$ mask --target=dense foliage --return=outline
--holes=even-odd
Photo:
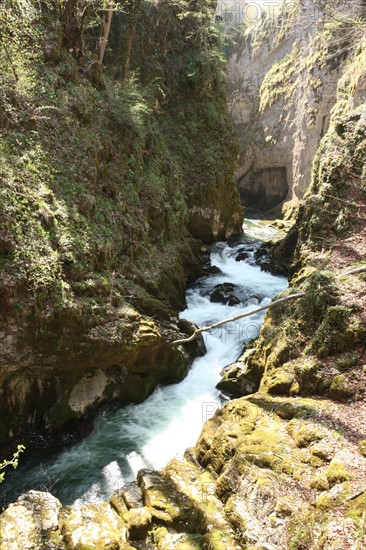
[[[50,1],[42,2],[7,0],[2,17],[0,68],[2,74],[0,104],[2,185],[0,203],[2,225],[0,239],[1,290],[6,297],[14,288],[25,287],[30,293],[27,298],[48,303],[51,313],[55,307],[79,308],[81,295],[85,306],[97,308],[100,296],[119,302],[136,290],[125,278],[147,287],[154,287],[166,253],[173,264],[181,253],[180,246],[186,234],[188,206],[199,201],[217,202],[219,189],[224,189],[227,201],[237,202],[231,175],[236,149],[234,134],[226,115],[221,59],[217,48],[211,8],[204,2],[197,4],[164,2],[159,8],[150,3],[133,2],[125,4],[122,13],[117,2],[104,74],[96,79],[95,60],[106,6],[101,2]]]

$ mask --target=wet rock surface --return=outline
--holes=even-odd
[[[240,300],[234,291],[239,290],[237,286],[233,284],[229,283],[223,283],[215,286],[213,291],[210,295],[210,301],[215,302],[226,304],[231,306],[239,304]]]

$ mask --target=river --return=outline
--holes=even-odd
[[[181,383],[157,388],[153,394],[141,404],[122,407],[115,405],[103,408],[96,418],[92,432],[82,441],[57,452],[36,453],[28,459],[26,464],[10,474],[2,490],[8,491],[5,500],[13,502],[20,494],[32,489],[49,490],[65,504],[81,505],[86,502],[96,502],[108,499],[114,490],[135,478],[138,470],[144,467],[161,468],[175,455],[182,455],[185,449],[195,443],[205,422],[223,402],[223,398],[215,388],[223,368],[238,358],[246,342],[257,335],[265,315],[261,313],[222,327],[210,333],[205,333],[206,354],[194,361],[188,375]],[[273,297],[287,286],[287,280],[262,271],[255,261],[254,254],[262,242],[269,239],[275,233],[274,229],[257,220],[245,220],[245,235],[239,242],[230,246],[226,243],[217,243],[211,246],[211,264],[222,271],[205,276],[188,289],[186,297],[187,307],[179,316],[200,326],[207,325],[269,303]],[[240,303],[233,306],[212,302],[209,297],[215,286],[224,283],[233,283]],[[235,261],[239,252],[248,257],[241,261]]]

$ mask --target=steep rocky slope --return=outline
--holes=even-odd
[[[273,7],[256,23],[246,21],[247,28],[239,30],[230,51],[228,68],[229,108],[240,138],[240,159],[237,171],[238,185],[244,205],[268,210],[281,205],[285,200],[284,211],[290,215],[309,187],[313,160],[320,141],[328,129],[331,109],[335,104],[337,87],[345,69],[345,61],[355,42],[355,38],[350,21],[357,18],[356,2],[336,2],[332,4],[302,0],[282,3],[279,16],[275,17]],[[364,91],[366,84],[364,79],[360,86]]]
[[[107,400],[142,401],[158,384],[180,380],[187,371],[190,353],[167,345],[180,331],[175,313],[183,303],[186,281],[199,273],[202,242],[240,233],[243,214],[232,174],[238,145],[226,112],[222,65],[208,2],[187,4],[185,10],[171,2],[137,2],[114,14],[104,75],[95,70],[95,44],[99,40],[100,26],[95,24],[104,11],[94,11],[94,3],[80,20],[81,2],[8,2],[2,13],[0,121],[1,129],[0,249],[1,339],[0,374],[0,445],[15,437],[26,438],[34,430],[74,430],[79,420]]]

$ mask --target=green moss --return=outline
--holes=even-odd
[[[322,320],[327,311],[327,308],[333,304],[335,299],[336,287],[333,274],[329,272],[313,272],[304,282],[300,288],[305,292],[305,296],[297,303],[297,308],[299,316],[305,330],[312,330],[314,326],[318,326],[320,321]]]
[[[338,399],[342,399],[348,397],[352,393],[348,384],[346,376],[343,374],[334,376],[332,380],[329,390],[329,394],[331,398]]]
[[[206,546],[213,550],[226,550],[229,548],[235,548],[230,544],[228,544],[227,536],[226,533],[216,529],[212,529],[209,533],[205,534],[202,538],[203,548]]]
[[[323,436],[320,430],[316,429],[312,426],[302,425],[299,429],[294,432],[293,435],[296,445],[301,448],[306,447],[315,442],[321,440]]]
[[[314,455],[311,455],[310,460],[309,458],[308,463],[314,468],[319,468],[323,466],[324,465],[324,461],[319,457]]]
[[[236,154],[235,134],[226,114],[225,94],[221,75],[222,63],[211,21],[210,7],[204,3],[180,22],[173,6],[156,7],[147,3],[142,11],[132,52],[130,78],[119,81],[105,74],[106,89],[98,90],[81,74],[88,73],[78,63],[89,63],[91,54],[86,45],[83,60],[77,61],[64,49],[49,65],[42,57],[42,26],[33,4],[27,0],[27,49],[21,41],[10,44],[11,54],[21,62],[16,83],[9,59],[1,52],[1,113],[5,112],[6,129],[0,142],[0,155],[5,179],[0,198],[1,217],[6,221],[8,252],[5,259],[8,270],[20,284],[26,281],[32,297],[60,307],[77,302],[73,285],[74,281],[82,293],[93,272],[104,276],[103,286],[109,289],[111,301],[125,295],[113,281],[113,273],[117,272],[132,279],[143,271],[143,286],[150,278],[155,280],[163,262],[160,256],[154,263],[155,250],[171,242],[180,243],[186,232],[188,209],[194,200],[196,205],[209,202],[218,211],[227,200],[239,211],[239,200],[232,176]],[[124,49],[131,22],[127,14],[115,14],[116,26],[120,25],[127,31],[110,37],[112,51],[108,53],[107,74],[114,55]],[[174,28],[168,39],[176,45],[169,49],[168,62],[160,31],[150,21],[162,19]],[[233,210],[222,208],[223,225],[230,226]],[[198,80],[193,84],[180,68],[189,61],[191,68],[186,70]],[[23,23],[10,5],[9,16],[15,25]],[[191,28],[199,28],[208,41],[196,40]],[[101,281],[95,277],[93,295],[102,295]],[[148,52],[152,41],[155,45],[154,64]],[[188,28],[190,33],[188,60],[185,45]],[[36,126],[30,129],[26,123],[31,114]],[[76,79],[68,78],[69,69],[80,76]],[[25,61],[29,54],[33,63]]]
[[[353,477],[351,473],[349,473],[343,463],[337,460],[338,459],[333,459],[330,463],[327,471],[326,476],[330,486],[350,480]]]
[[[283,497],[279,499],[276,505],[275,510],[276,514],[281,517],[287,517],[291,516],[294,512],[296,508],[296,505],[291,496],[289,497]]]
[[[309,394],[313,392],[323,393],[329,384],[324,376],[321,363],[316,360],[312,357],[304,357],[293,362],[296,377],[299,387],[299,391],[302,393]]]
[[[359,359],[357,356],[350,354],[346,354],[345,356],[341,357],[336,360],[336,366],[338,370],[342,371],[346,371],[358,365],[359,363]]]
[[[286,428],[293,438],[297,447],[302,448],[307,447],[311,444],[322,439],[323,436],[320,430],[309,424],[304,421],[301,421],[296,419],[292,419],[287,425]]]
[[[152,521],[152,517],[150,512],[147,508],[143,507],[142,508],[132,509],[129,511],[127,520],[128,536],[131,540],[138,540],[143,539],[146,537],[151,525]]]
[[[316,548],[317,540],[316,531],[323,519],[318,510],[317,511],[305,509],[305,510],[293,516],[288,527],[288,548],[291,550],[301,550],[309,548]]]
[[[326,462],[330,462],[331,458],[332,458],[331,453],[331,449],[326,446],[328,445],[324,444],[320,444],[322,445],[316,445],[312,447],[311,451],[312,455]]]
[[[235,500],[235,495],[226,502],[224,510],[229,523],[232,527],[237,533],[244,533],[246,529],[246,521],[238,511],[238,507]]]
[[[349,517],[356,518],[360,520],[364,520],[366,508],[366,493],[365,491],[357,497],[353,499],[347,503],[347,506],[349,511],[347,514]],[[365,527],[365,525],[361,523],[362,526]]]
[[[312,481],[311,484],[311,488],[312,488],[318,491],[325,491],[329,489],[329,483],[327,478],[326,475],[321,473],[322,474],[318,474]]]
[[[314,336],[313,350],[318,356],[323,357],[343,352],[353,348],[362,342],[365,335],[365,328],[362,323],[354,319],[355,307],[349,307],[338,305],[329,307],[321,323]]]
[[[276,407],[276,414],[281,418],[286,420],[290,420],[294,418],[306,416],[308,412],[306,408],[297,403],[285,402]]]
[[[278,62],[273,65],[264,78],[260,90],[260,111],[264,111],[266,108],[270,107],[280,99],[282,98],[287,99],[291,98],[296,88],[295,75],[296,75],[299,61],[299,50],[297,46],[294,46],[291,52]]]
[[[332,488],[328,491],[325,491],[319,494],[319,495],[316,499],[316,506],[318,510],[324,511],[329,510],[343,504],[346,498],[349,493],[349,486],[346,482],[341,485],[337,485]]]
[[[293,373],[286,371],[284,366],[284,368],[278,369],[264,379],[263,389],[267,391],[270,395],[285,395],[289,394],[295,378]]]

